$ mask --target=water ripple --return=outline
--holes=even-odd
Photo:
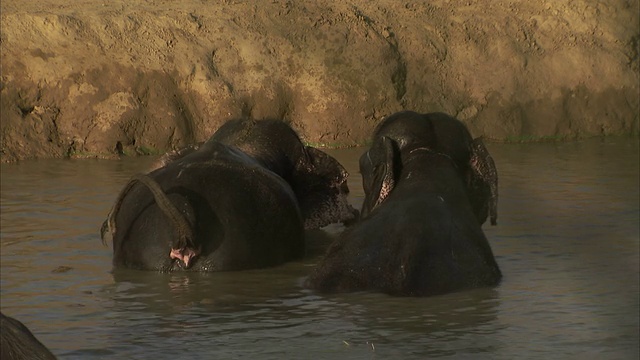
[[[639,304],[639,236],[638,139],[603,141],[595,140],[564,144],[488,145],[500,172],[500,225],[484,227],[505,277],[496,289],[482,289],[429,298],[399,298],[367,293],[322,296],[301,288],[302,282],[328,242],[342,230],[342,226],[329,227],[328,233],[313,234],[314,256],[274,269],[213,274],[164,274],[130,271],[111,271],[111,250],[101,246],[97,232],[120,188],[133,173],[144,170],[153,159],[130,159],[122,161],[37,161],[1,166],[0,218],[2,311],[23,320],[55,353],[66,359],[233,358],[288,359],[311,358],[480,358],[501,359],[524,358],[638,358]],[[352,203],[358,207],[364,198],[357,166],[362,149],[331,150],[351,174]]]

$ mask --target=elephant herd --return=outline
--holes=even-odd
[[[463,123],[443,113],[421,114],[405,110],[387,117],[375,128],[370,148],[359,158],[365,196],[361,212],[348,204],[347,172],[337,160],[320,150],[304,145],[293,129],[281,120],[233,120],[226,123],[206,142],[168,153],[161,157],[149,173],[135,175],[120,193],[101,231],[103,243],[113,243],[113,267],[160,271],[226,271],[265,268],[301,258],[305,255],[305,230],[320,228],[332,223],[345,223],[346,229],[329,248],[305,281],[305,287],[321,292],[373,291],[402,296],[426,296],[498,284],[501,274],[481,226],[488,218],[495,226],[497,219],[497,173],[494,162],[480,139],[473,139]]]
[[[481,226],[489,218],[492,225],[496,225],[498,192],[496,166],[480,138],[474,140],[463,123],[443,113],[422,114],[405,110],[387,117],[375,128],[370,146],[359,159],[365,197],[361,211],[354,209],[348,202],[347,172],[337,160],[320,150],[304,145],[294,130],[282,120],[233,120],[224,124],[204,143],[191,145],[163,155],[148,173],[135,175],[122,189],[101,229],[102,242],[113,244],[113,267],[165,272],[178,271],[230,271],[270,267],[305,257],[305,231],[343,222],[345,229],[331,245],[304,283],[305,287],[323,293],[369,291],[398,296],[428,296],[499,284],[501,273]],[[21,358],[22,350],[41,359],[54,358],[19,321],[2,315],[2,359]]]

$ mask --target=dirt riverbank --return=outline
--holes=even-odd
[[[0,156],[3,162],[46,157],[109,156],[115,154],[115,144],[120,141],[128,154],[155,153],[207,138],[223,121],[241,116],[283,118],[290,121],[307,142],[317,145],[346,146],[364,143],[378,120],[402,108],[424,112],[445,111],[465,121],[473,134],[498,141],[559,140],[598,135],[639,134],[639,75],[638,50],[640,33],[638,1],[512,0],[367,1],[363,0],[274,1],[54,0],[31,1],[1,0]]]

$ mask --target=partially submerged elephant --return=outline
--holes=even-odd
[[[55,360],[56,358],[33,334],[23,323],[16,319],[5,315],[0,312],[0,359],[5,360]]]
[[[497,173],[494,162],[480,139],[473,140],[463,123],[445,114],[439,113],[421,114],[405,111],[388,116],[375,130],[371,147],[359,160],[365,194],[360,221],[346,230],[329,248],[324,257],[306,281],[306,286],[324,292],[338,292],[368,290],[397,295],[422,296],[440,294],[470,288],[496,285],[502,276],[481,226],[489,215],[493,225],[497,220]]]
[[[348,222],[356,219],[357,211],[346,202],[348,173],[335,159],[316,149],[304,146],[295,132],[285,122],[273,120],[233,120],[225,124],[204,144],[191,146],[162,157],[157,168],[149,173],[135,176],[122,191],[101,231],[103,241],[107,241],[110,232],[113,242],[113,267],[120,267],[164,271],[182,270],[203,271],[220,271],[259,268],[277,265],[301,257],[305,252],[304,229],[317,228],[336,222]]]

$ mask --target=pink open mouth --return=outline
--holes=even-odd
[[[185,268],[189,268],[192,257],[193,258],[197,256],[196,252],[189,248],[177,249],[173,249],[172,247],[170,254],[170,258],[173,259],[177,259],[183,262]]]

